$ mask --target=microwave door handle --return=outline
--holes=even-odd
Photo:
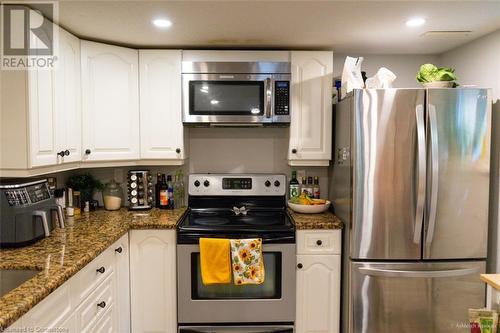
[[[418,164],[417,165],[417,185],[416,183],[417,197],[415,211],[414,234],[413,242],[416,244],[420,244],[421,240],[423,217],[425,202],[426,180],[425,178],[426,174],[426,162],[425,139],[424,111],[422,105],[416,105],[416,111],[417,141]]]
[[[272,103],[271,105],[272,99],[272,82],[271,78],[267,78],[265,81],[265,114],[266,118],[271,118],[272,114],[271,113]]]

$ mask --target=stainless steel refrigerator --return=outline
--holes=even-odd
[[[486,268],[488,219],[491,125],[491,92],[487,89],[373,89],[357,90],[337,105],[335,111],[334,160],[330,175],[330,195],[336,215],[345,222],[344,237],[342,319],[343,332],[366,333],[408,332],[415,333],[469,332],[468,321],[468,309],[482,307],[485,303],[485,287],[478,277]]]

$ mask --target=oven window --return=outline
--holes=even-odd
[[[234,285],[232,281],[230,284],[212,285],[205,286],[202,282],[200,264],[200,253],[191,253],[191,269],[192,277],[191,281],[192,293],[192,299],[204,300],[205,299],[281,299],[281,275],[282,260],[280,252],[264,252],[265,280],[263,284],[259,285]]]
[[[241,115],[256,116],[263,115],[264,111],[264,85],[263,81],[189,81],[189,92],[190,114],[197,115]]]

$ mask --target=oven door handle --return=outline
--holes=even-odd
[[[271,118],[272,116],[272,82],[271,78],[266,78],[265,81],[264,85],[265,91],[265,117],[267,118]]]

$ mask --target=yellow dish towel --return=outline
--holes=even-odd
[[[262,252],[262,241],[259,237],[255,239],[245,239],[231,240],[231,253],[234,283],[237,285],[252,284],[260,284],[264,283],[265,276],[264,263]]]
[[[200,254],[200,260],[202,281],[204,285],[221,284],[226,284],[231,282],[230,242],[229,239],[205,238],[199,238]]]

